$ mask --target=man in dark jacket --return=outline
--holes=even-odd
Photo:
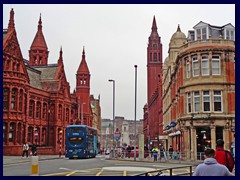
[[[216,143],[216,148],[215,157],[218,163],[219,163],[226,166],[229,170],[231,172],[233,171],[234,165],[234,160],[230,152],[226,150],[224,150],[224,141],[222,139],[218,139]]]

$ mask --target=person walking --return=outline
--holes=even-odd
[[[130,154],[132,149],[129,144],[127,148],[126,147],[127,153],[127,157],[130,158]]]
[[[171,144],[168,151],[169,151],[169,158],[172,159],[173,157],[172,158],[173,152],[173,148]]]
[[[32,152],[32,156],[37,156],[37,148],[35,144],[32,144],[31,150]]]
[[[218,163],[219,163],[226,166],[229,170],[231,172],[233,171],[234,165],[235,164],[234,159],[229,151],[225,150],[224,149],[224,141],[222,139],[218,139],[216,143],[216,148],[215,157]]]
[[[229,171],[227,167],[223,165],[218,163],[216,159],[214,158],[215,156],[215,150],[213,149],[206,149],[204,152],[204,158],[205,158],[203,163],[199,164],[196,168],[193,174],[193,176],[232,176],[231,172]]]
[[[28,155],[29,145],[25,142],[23,145],[22,157],[24,157],[26,154],[26,158],[28,158]]]
[[[155,147],[152,149],[152,153],[154,158],[154,162],[157,162],[158,149],[159,148]]]

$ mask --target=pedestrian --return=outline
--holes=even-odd
[[[24,142],[23,146],[22,157],[24,157],[26,153],[26,157],[27,159],[28,155],[29,145],[25,142]]]
[[[173,157],[173,148],[171,144],[168,151],[169,151],[170,160],[171,159],[173,159],[172,155]]]
[[[156,148],[155,146],[152,150],[152,153],[154,158],[154,162],[157,162],[158,150],[157,146]]]
[[[130,158],[130,154],[132,149],[129,144],[127,148],[126,147],[127,153],[127,157]]]
[[[31,150],[32,152],[32,156],[37,156],[37,148],[35,144],[32,144]]]
[[[218,163],[215,158],[215,150],[213,149],[206,149],[204,152],[204,158],[205,158],[203,163],[199,164],[196,168],[193,174],[193,176],[232,176],[231,172],[229,171],[227,167],[223,165]]]
[[[224,149],[224,141],[222,139],[218,139],[216,142],[216,150],[215,157],[218,163],[219,163],[226,166],[229,170],[231,172],[233,171],[234,165],[235,164],[234,159],[229,151],[225,150]]]

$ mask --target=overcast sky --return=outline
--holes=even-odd
[[[48,63],[57,63],[61,45],[63,50],[63,58],[66,76],[71,88],[71,94],[76,86],[76,73],[81,60],[83,47],[85,46],[86,59],[91,75],[91,86],[90,92],[96,98],[100,95],[100,101],[102,117],[112,119],[113,109],[113,84],[107,80],[111,79],[115,80],[115,116],[122,116],[130,120],[134,120],[135,84],[135,72],[134,65],[138,65],[137,72],[137,120],[143,119],[143,108],[147,101],[147,46],[154,14],[155,16],[159,34],[163,45],[163,60],[167,55],[168,47],[171,37],[176,31],[179,23],[183,33],[187,34],[188,30],[192,30],[195,25],[201,21],[208,23],[212,25],[220,26],[230,23],[235,26],[235,5],[197,4],[192,5],[180,4],[176,5],[172,4],[114,4],[108,5],[100,4],[96,5],[92,4],[72,4],[74,5],[60,4],[34,4],[28,5],[24,4],[3,5],[3,28],[7,28],[9,20],[10,9],[14,7],[15,17],[15,26],[20,47],[24,58],[29,60],[28,51],[37,31],[38,20],[41,12],[43,31],[49,52]]]

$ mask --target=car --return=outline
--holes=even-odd
[[[148,150],[144,151],[144,158],[145,158],[149,156],[149,152],[147,151]],[[130,153],[130,157],[134,157],[134,148],[133,148]],[[139,155],[138,149],[139,150],[137,146],[136,151],[136,157],[140,156]]]

